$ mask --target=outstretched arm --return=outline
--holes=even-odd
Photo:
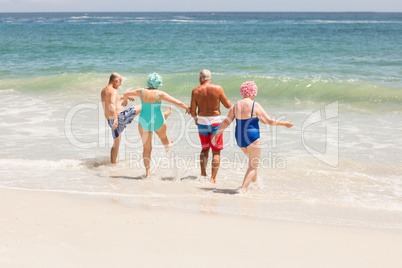
[[[126,92],[123,96],[123,99],[122,106],[127,106],[127,101],[128,99],[132,101],[134,101],[134,96],[141,96],[141,93],[143,89],[137,89],[130,91]]]
[[[229,125],[233,122],[234,116],[234,106],[232,106],[227,116],[222,123],[214,137],[211,142],[214,146],[216,145],[217,141],[220,136]]]
[[[124,100],[124,95],[120,95],[118,96],[119,100]],[[135,99],[135,98],[131,96],[127,98],[129,99],[127,100],[134,101]]]
[[[186,110],[187,113],[190,112],[190,108],[184,103],[181,101],[176,99],[165,92],[161,91],[159,95],[161,98],[161,100],[163,100],[173,104]]]
[[[272,119],[271,119],[261,106],[256,101],[255,105],[257,109],[256,108],[256,113],[258,117],[258,118],[262,123],[274,126],[284,126],[288,128],[293,127],[293,123],[290,122],[292,121],[284,121],[284,122]]]

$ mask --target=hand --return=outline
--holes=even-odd
[[[124,99],[122,103],[120,104],[124,107],[126,107],[128,103],[127,99]]]
[[[127,98],[129,99],[129,100],[133,102],[134,102],[135,98],[131,96]]]
[[[195,125],[198,125],[198,118],[195,118],[194,121],[195,121]]]
[[[284,126],[286,126],[288,128],[293,127],[293,123],[290,122],[292,121],[286,121],[285,123],[284,121]]]
[[[190,114],[190,107],[187,107],[185,114]]]
[[[112,128],[113,130],[117,129],[118,125],[118,119],[115,119],[114,122],[113,126],[112,124]]]
[[[214,146],[216,146],[217,142],[217,137],[218,136],[214,135],[212,141],[211,139],[211,144]]]

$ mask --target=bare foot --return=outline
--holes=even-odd
[[[247,189],[239,188],[238,191],[238,195],[242,196],[246,196],[247,194]]]
[[[208,181],[208,177],[206,176],[201,175],[201,176],[198,177],[198,181],[204,183],[206,183]]]
[[[163,113],[165,120],[169,117],[172,111],[172,110],[171,106],[168,110]]]
[[[211,183],[216,184],[216,179],[215,178],[211,178],[210,181]]]
[[[166,152],[169,152],[172,147],[173,147],[174,143],[175,142],[171,140],[168,145],[165,145]]]
[[[265,187],[260,177],[258,180],[257,178],[254,182],[253,180],[254,184],[254,186],[259,190],[261,190],[265,188]]]

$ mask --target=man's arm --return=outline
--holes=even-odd
[[[197,110],[197,104],[195,95],[194,90],[192,91],[191,102],[190,113],[194,120],[196,125],[197,125],[198,121]]]
[[[220,99],[221,103],[225,106],[225,108],[229,109],[231,107],[231,103],[230,100],[228,100],[222,88],[220,88],[221,90]]]
[[[109,111],[111,111],[113,115],[111,119],[114,119],[114,123],[112,126],[113,129],[116,129],[118,126],[118,116],[116,107],[115,102],[116,101],[118,96],[116,91],[112,90],[110,96],[108,93],[107,96],[106,103],[109,103],[108,107]]]

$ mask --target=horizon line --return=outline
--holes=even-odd
[[[0,14],[11,13],[402,13],[402,11],[9,11],[5,12],[0,10]]]

